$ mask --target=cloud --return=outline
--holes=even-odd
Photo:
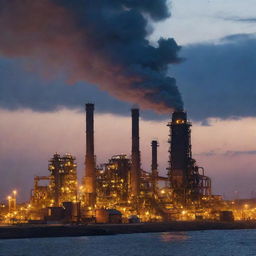
[[[61,76],[53,80],[46,80],[41,78],[37,73],[25,72],[19,64],[19,62],[1,59],[0,64],[0,74],[2,82],[0,86],[0,107],[3,109],[15,110],[20,109],[30,109],[41,112],[51,112],[63,108],[83,110],[84,103],[89,102],[97,103],[96,107],[99,112],[106,113],[111,112],[117,114],[124,114],[129,110],[130,104],[123,102],[112,97],[106,92],[100,90],[95,86],[84,83],[77,83],[74,85],[67,85],[65,81]]]
[[[227,156],[233,156],[248,155],[256,155],[256,150],[248,150],[250,151],[246,150],[248,151],[226,151],[225,154]]]
[[[229,44],[231,43],[235,44],[233,43],[244,43],[246,41],[255,40],[256,38],[256,34],[249,34],[241,33],[239,34],[235,34],[229,35],[223,38],[221,38],[220,42],[223,43]]]
[[[224,38],[218,43],[197,44],[188,46],[183,48],[182,55],[187,60],[178,66],[173,67],[170,71],[176,77],[185,102],[185,109],[188,110],[190,117],[195,120],[203,120],[211,117],[224,118],[233,118],[252,117],[256,116],[256,71],[256,39],[255,35],[240,34],[229,36]]]
[[[222,39],[217,43],[206,43],[189,45],[184,47],[180,55],[186,59],[183,63],[171,67],[169,71],[171,75],[177,77],[177,83],[183,96],[185,104],[185,108],[188,112],[189,118],[195,121],[200,121],[205,125],[209,125],[208,118],[237,119],[256,116],[256,72],[256,38],[254,34],[237,34],[228,36]],[[105,113],[113,113],[123,115],[129,115],[129,109],[131,104],[117,99],[111,95],[106,91],[102,91],[97,87],[81,82],[74,85],[67,85],[64,79],[61,75],[54,80],[42,80],[38,74],[22,71],[19,62],[1,59],[0,64],[0,74],[1,78],[0,93],[0,107],[9,109],[28,108],[38,111],[53,111],[61,107],[73,109],[83,109],[83,106],[86,101],[95,102],[97,111]],[[149,111],[143,114],[146,119],[168,118],[168,115],[156,115]]]
[[[218,156],[235,157],[245,155],[256,155],[256,150],[252,150],[238,151],[228,150],[223,152],[219,151],[211,150],[211,151],[195,154],[195,156],[202,156],[211,157]]]
[[[248,23],[256,23],[256,18],[254,17],[249,17],[245,18],[241,17],[223,17],[222,19],[229,21],[239,22]]]
[[[109,94],[109,93],[87,83],[80,82],[73,85],[67,85],[61,74],[55,79],[46,80],[36,73],[32,73],[23,69],[20,61],[14,60],[0,59],[0,75],[1,79],[0,90],[0,108],[13,111],[21,109],[30,109],[39,112],[52,112],[63,108],[66,109],[72,109],[80,111],[84,111],[84,104],[90,102],[95,103],[97,113],[111,113],[124,116],[129,116],[132,104],[119,100]],[[141,116],[145,119],[155,119],[162,120],[168,118],[168,115],[160,115],[151,111],[143,110]]]

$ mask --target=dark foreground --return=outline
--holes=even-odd
[[[61,237],[84,236],[109,235],[123,234],[142,233],[162,232],[181,231],[211,230],[246,229],[256,229],[256,221],[243,221],[229,222],[198,221],[194,222],[180,222],[158,223],[149,223],[127,224],[102,224],[80,225],[34,225],[12,226],[0,226],[0,239],[29,238],[52,237]]]

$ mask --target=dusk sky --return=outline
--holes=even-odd
[[[135,105],[141,106],[141,128],[140,132],[141,142],[142,167],[147,171],[150,167],[150,140],[157,138],[159,142],[159,171],[164,176],[168,165],[168,123],[171,116],[171,109],[180,107],[181,101],[174,82],[170,80],[170,92],[166,88],[165,79],[138,69],[128,70],[121,79],[116,73],[104,74],[113,69],[109,68],[109,63],[101,60],[104,52],[95,57],[101,64],[93,75],[89,72],[90,59],[83,60],[77,52],[71,54],[61,53],[72,43],[78,43],[74,38],[80,34],[69,27],[65,27],[71,42],[63,43],[63,34],[56,41],[55,50],[56,56],[50,51],[46,61],[43,47],[48,47],[48,44],[38,44],[33,34],[18,34],[16,38],[8,33],[9,27],[13,28],[16,24],[8,24],[10,17],[1,10],[5,0],[0,0],[0,24],[1,31],[0,46],[0,171],[0,202],[14,188],[18,190],[20,201],[28,200],[30,191],[33,187],[33,176],[38,175],[48,175],[48,161],[55,152],[63,154],[67,152],[77,157],[79,178],[80,182],[84,172],[85,138],[85,122],[84,103],[89,102],[95,103],[95,132],[97,164],[106,162],[112,155],[123,153],[130,155],[131,147],[131,131],[130,108]],[[168,3],[172,17],[167,18],[164,12],[145,14],[150,21],[147,25],[150,46],[156,46],[159,38],[174,38],[181,50],[172,41],[163,41],[163,49],[170,47],[170,54],[166,57],[160,54],[162,59],[153,65],[165,66],[170,63],[166,72],[175,79],[189,117],[192,122],[192,152],[199,165],[205,167],[206,175],[212,178],[213,193],[223,195],[227,198],[241,197],[251,197],[252,192],[256,190],[256,64],[256,0],[173,0]],[[167,91],[161,94],[148,93],[143,96],[144,85],[131,92],[129,74],[135,74],[163,82],[160,87]],[[101,68],[108,68],[100,78]],[[104,34],[107,28],[103,26],[99,28]],[[153,92],[159,90],[149,83]],[[88,69],[84,75],[82,63]],[[119,56],[114,56],[114,60],[120,63]],[[8,41],[3,38],[12,38],[12,45]],[[93,53],[86,49],[89,57]],[[24,40],[31,36],[29,43]],[[123,82],[125,89],[120,89]],[[61,59],[55,59],[61,54]]]

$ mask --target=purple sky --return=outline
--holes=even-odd
[[[84,171],[85,137],[85,118],[84,113],[67,110],[62,110],[51,113],[38,113],[28,110],[11,112],[1,109],[1,142],[0,161],[5,168],[1,180],[0,194],[3,198],[13,188],[17,188],[22,199],[26,199],[33,184],[33,176],[38,175],[48,175],[47,162],[54,152],[71,153],[77,157],[79,178],[83,176]],[[194,123],[192,130],[192,138],[193,154],[199,165],[205,167],[206,173],[213,179],[213,193],[218,194],[223,194],[227,197],[234,197],[234,191],[239,190],[241,197],[249,196],[252,191],[256,189],[255,180],[256,172],[255,167],[256,154],[255,150],[256,130],[256,118],[248,118],[247,119],[230,121],[210,120],[210,126],[204,126]],[[103,163],[114,154],[121,153],[130,154],[131,134],[130,128],[131,124],[129,117],[122,117],[109,114],[95,114],[95,132],[97,163]],[[150,170],[150,141],[156,137],[159,141],[159,161],[161,174],[165,175],[168,158],[168,127],[166,127],[167,120],[159,122],[141,120],[141,141],[142,163],[144,170]]]

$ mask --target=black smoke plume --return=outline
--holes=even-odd
[[[173,109],[182,109],[183,105],[181,97],[176,85],[175,79],[166,75],[168,65],[181,62],[177,54],[180,48],[173,39],[160,39],[157,46],[152,46],[147,38],[151,34],[150,21],[156,22],[166,19],[170,14],[167,7],[167,0],[39,0],[0,0],[0,54],[10,58],[24,58],[43,67],[42,74],[49,75],[61,71],[69,82],[73,84],[81,81],[85,81],[109,93],[119,99],[140,105],[143,109],[152,109],[156,111],[165,113]]]

